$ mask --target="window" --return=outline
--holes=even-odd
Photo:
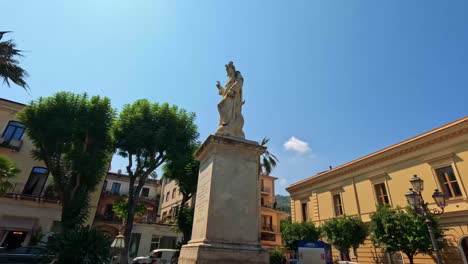
[[[114,182],[113,184],[112,182],[111,193],[114,194],[118,194],[120,191],[121,184],[119,183]]]
[[[172,198],[175,198],[176,190],[176,188],[174,188],[172,194]]]
[[[170,192],[167,192],[166,197],[166,202],[169,201],[170,196]]]
[[[389,204],[389,199],[385,183],[378,183],[380,184],[375,184],[374,186],[376,198],[379,205]]]
[[[160,238],[160,237],[156,235],[152,235],[152,237],[150,247],[150,251],[152,251],[159,248]]]
[[[11,140],[15,140],[20,141],[25,130],[25,126],[21,122],[13,121],[9,121],[9,122],[2,135],[3,139],[6,144],[10,144]]]
[[[341,194],[339,193],[333,195],[333,201],[335,216],[342,216],[343,214],[343,210]]]
[[[39,167],[33,167],[27,182],[23,190],[23,194],[39,196],[42,192],[45,184],[47,180],[48,176],[49,173],[47,168]]]
[[[142,188],[141,196],[144,197],[148,197],[149,195],[149,188]]]
[[[107,180],[105,180],[103,184],[103,189],[101,190],[106,191],[107,187]]]
[[[264,215],[261,216],[262,226],[262,230],[269,231],[274,231],[273,228],[273,223],[272,225],[273,219],[272,221],[272,216]]]
[[[462,193],[458,183],[454,172],[452,166],[449,166],[441,168],[435,170],[440,184],[443,190],[442,190],[445,195],[449,198],[457,197],[462,196]]]
[[[307,203],[302,203],[301,206],[302,212],[303,222],[306,222],[308,218],[307,215]]]
[[[265,180],[261,179],[261,191],[265,191],[264,188],[264,181]]]

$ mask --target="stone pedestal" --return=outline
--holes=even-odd
[[[261,248],[259,241],[259,219],[260,215],[258,161],[259,156],[265,151],[264,147],[255,142],[237,138],[217,135],[210,135],[197,152],[196,157],[201,163],[195,205],[195,211],[192,235],[192,239],[182,248],[179,259],[180,264],[203,264],[220,263],[227,264],[234,263],[259,264],[269,263],[269,257],[267,252]]]

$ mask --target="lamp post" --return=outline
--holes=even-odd
[[[444,211],[446,204],[445,195],[437,189],[433,193],[432,197],[439,208],[428,209],[428,203],[425,202],[422,196],[422,192],[424,189],[424,181],[415,174],[410,180],[412,186],[409,190],[405,195],[407,199],[408,203],[415,211],[419,215],[424,218],[425,222],[426,223],[438,264],[442,264],[442,258],[439,249],[437,241],[435,235],[430,216],[437,215],[441,215]]]
[[[119,231],[119,233],[115,238],[111,245],[111,248],[118,250],[119,254],[119,263],[121,262],[122,252],[122,251],[125,247],[125,242],[124,237]]]

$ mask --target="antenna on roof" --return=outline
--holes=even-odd
[[[332,170],[332,166],[329,166],[329,169]]]
[[[117,174],[119,174],[119,176],[122,172],[122,170],[120,169],[118,169]]]

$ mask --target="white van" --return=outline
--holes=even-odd
[[[179,250],[173,249],[158,249],[151,251],[147,256],[141,257],[137,257],[133,259],[133,264],[172,264],[171,261],[172,257],[176,254],[178,255]]]

